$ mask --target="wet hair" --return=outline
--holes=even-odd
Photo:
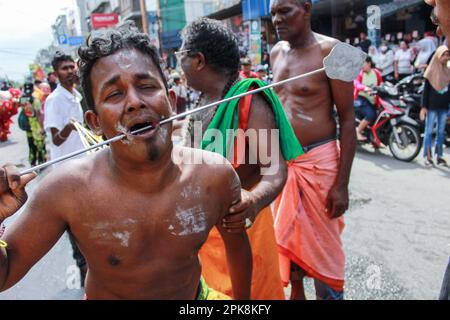
[[[156,67],[168,93],[168,87],[167,80],[162,70],[160,58],[156,48],[150,43],[150,39],[147,34],[142,33],[138,30],[133,22],[128,21],[116,28],[98,31],[91,34],[87,40],[86,45],[79,48],[78,52],[80,59],[78,63],[80,75],[81,85],[87,105],[89,109],[95,111],[95,104],[92,92],[91,73],[93,66],[100,59],[112,55],[122,49],[135,49],[145,55],[149,56]]]
[[[51,63],[54,70],[57,71],[58,68],[61,63],[67,61],[74,62],[74,59],[69,55],[68,55],[61,51],[56,51],[56,52]]]
[[[240,52],[237,39],[233,32],[225,27],[222,22],[206,18],[199,18],[184,28],[182,32],[183,49],[188,50],[187,55],[192,56],[200,52],[204,55],[207,65],[217,72],[229,76],[233,76],[238,74],[240,66]]]

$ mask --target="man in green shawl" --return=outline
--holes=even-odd
[[[242,202],[229,209],[234,215],[224,221],[225,227],[231,232],[247,227],[253,253],[252,299],[284,299],[284,295],[279,270],[277,250],[273,227],[273,219],[269,205],[282,190],[287,176],[287,166],[285,161],[297,158],[304,152],[273,90],[267,90],[262,93],[234,100],[196,114],[189,119],[185,131],[187,145],[222,154],[232,163],[241,180],[242,186]],[[265,85],[262,81],[255,79],[240,80],[239,75],[239,50],[235,35],[218,21],[201,18],[187,26],[183,32],[183,46],[177,54],[189,86],[202,93],[198,104],[203,105],[240,94]],[[200,253],[202,264],[202,273],[210,287],[227,294],[231,294],[231,288],[222,244],[219,239],[218,233],[212,230],[206,243]]]

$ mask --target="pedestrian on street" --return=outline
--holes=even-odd
[[[412,74],[414,70],[413,66],[414,56],[413,52],[405,41],[401,41],[399,50],[397,50],[395,54],[394,65],[394,76],[396,81],[400,81],[406,77]]]
[[[433,9],[431,17],[434,24],[437,25],[437,34],[440,36],[444,36],[450,39],[450,1],[446,0],[425,0],[425,2],[433,7]],[[441,297],[445,297],[445,293],[447,293],[447,300],[450,300],[450,294],[449,296],[450,288],[450,258],[449,261],[446,274],[444,278],[441,294]]]
[[[75,73],[76,68],[75,63],[72,57],[61,52],[57,52],[54,57],[52,63],[56,75],[59,81],[57,88],[48,96],[45,103],[44,118],[44,127],[49,137],[49,154],[50,160],[52,160],[85,148],[72,122],[74,120],[83,123],[83,113],[81,105],[82,96],[74,87],[78,79]],[[80,270],[80,275],[81,285],[84,286],[84,280],[87,270],[86,262],[73,237],[69,230],[69,238],[71,242],[73,250],[73,256]]]
[[[376,67],[381,73],[381,75],[383,79],[383,81],[388,81],[392,83],[394,82],[394,54],[392,50],[388,47],[387,43],[384,42],[380,47],[380,53]]]
[[[450,50],[445,46],[440,46],[437,50],[425,72],[425,84],[422,99],[422,108],[420,113],[420,117],[422,121],[426,120],[425,127],[424,149],[425,165],[429,167],[433,166],[432,145],[434,126],[437,124],[435,148],[436,163],[439,165],[447,166],[447,162],[443,158],[443,148],[447,118],[450,102],[450,70],[447,65],[450,58]]]

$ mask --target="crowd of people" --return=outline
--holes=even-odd
[[[313,277],[317,299],[338,300],[344,299],[345,257],[341,237],[344,227],[344,214],[350,205],[348,187],[356,143],[354,99],[376,103],[364,88],[382,81],[382,74],[374,71],[373,57],[366,61],[358,78],[361,90],[354,91],[354,83],[330,78],[324,73],[284,86],[224,103],[161,127],[159,121],[190,108],[195,95],[195,105],[208,104],[264,86],[269,81],[264,65],[252,70],[250,61],[241,56],[236,36],[218,21],[201,17],[186,26],[182,35],[182,46],[177,56],[181,70],[174,72],[161,66],[159,57],[149,38],[129,23],[96,34],[79,51],[79,78],[74,60],[63,54],[56,54],[52,64],[60,84],[46,99],[41,124],[48,136],[51,159],[82,148],[72,120],[85,122],[95,134],[109,139],[124,133],[125,138],[92,155],[73,160],[56,167],[44,178],[28,203],[25,186],[36,177],[35,173],[21,175],[16,167],[8,165],[0,167],[0,280],[0,291],[13,287],[65,232],[69,231],[78,265],[87,276],[83,280],[87,299],[284,299],[283,286],[291,285],[291,300],[305,299],[304,277]],[[312,2],[277,0],[271,2],[272,21],[281,41],[272,49],[270,63],[274,82],[321,68],[324,59],[339,42],[335,39],[311,32]],[[430,87],[426,116],[430,118],[432,101],[448,87],[450,80],[446,67],[449,50],[438,48],[425,73]],[[393,76],[399,80],[406,70],[406,47],[402,44]],[[24,209],[18,220],[5,230],[3,222],[24,205]],[[173,144],[173,128],[181,128],[183,144]],[[129,133],[150,123],[152,128],[137,135]],[[40,101],[45,94],[42,84],[36,84],[40,91],[33,97]],[[271,161],[267,162],[261,150],[270,151]],[[334,107],[337,111],[340,133],[338,137]],[[75,89],[80,79],[83,96]],[[83,117],[81,98],[87,109]],[[446,10],[441,19],[447,23]],[[275,131],[277,139],[270,139]],[[254,134],[254,142],[247,135]]]

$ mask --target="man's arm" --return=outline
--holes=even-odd
[[[397,54],[397,52],[394,56],[394,76],[397,81],[399,77],[398,69],[399,59],[399,58]]]
[[[256,159],[262,177],[259,183],[250,191],[242,190],[242,201],[229,209],[233,215],[227,217],[226,222],[227,228],[235,228],[239,229],[245,226],[245,219],[248,218],[253,222],[261,210],[269,205],[276,198],[283,188],[287,178],[287,166],[280,147],[279,138],[279,133],[276,124],[272,108],[266,100],[259,94],[253,96],[252,101],[247,129],[251,134],[252,139],[247,140],[249,148],[250,157]]]
[[[356,149],[355,116],[353,104],[353,83],[344,82],[339,80],[330,80],[333,99],[335,105],[339,116],[340,132],[340,148],[341,148],[338,174],[335,182],[328,195],[328,210],[330,217],[335,218],[339,217],[344,214],[348,208],[349,204],[348,186],[350,178],[351,169]]]
[[[58,129],[53,127],[51,128],[52,142],[57,146],[59,146],[63,144],[67,139],[70,135],[73,130],[75,130],[75,126],[71,123],[68,123],[62,130],[58,130]]]
[[[252,252],[247,234],[244,228],[230,232],[224,227],[222,217],[227,214],[228,209],[231,205],[240,201],[241,194],[241,190],[239,178],[233,168],[230,166],[227,173],[228,177],[229,193],[231,196],[226,203],[229,204],[224,207],[224,213],[220,218],[216,226],[224,241],[227,258],[228,267],[230,274],[234,299],[239,300],[249,300],[251,292],[252,264]]]
[[[45,109],[45,117],[44,124],[45,130],[50,130],[51,134],[51,138],[54,145],[59,146],[63,144],[67,139],[70,135],[73,130],[76,130],[74,125],[71,122],[67,123],[62,122],[60,115],[60,111],[58,108],[58,104],[61,103],[57,97],[51,99],[47,99]]]
[[[66,224],[58,212],[65,212],[70,209],[67,199],[63,194],[65,187],[60,175],[50,175],[43,180],[25,209],[6,231],[3,239],[7,244],[7,250],[0,249],[0,291],[4,291],[19,282],[36,262],[40,260],[54,245],[66,229]],[[5,186],[5,180],[9,181],[8,188],[3,187],[0,193],[0,208],[1,220],[15,213],[26,201],[25,185],[33,176],[28,175],[20,177],[16,167],[3,167],[0,171],[0,185]],[[20,186],[14,187],[13,182],[18,182]]]

